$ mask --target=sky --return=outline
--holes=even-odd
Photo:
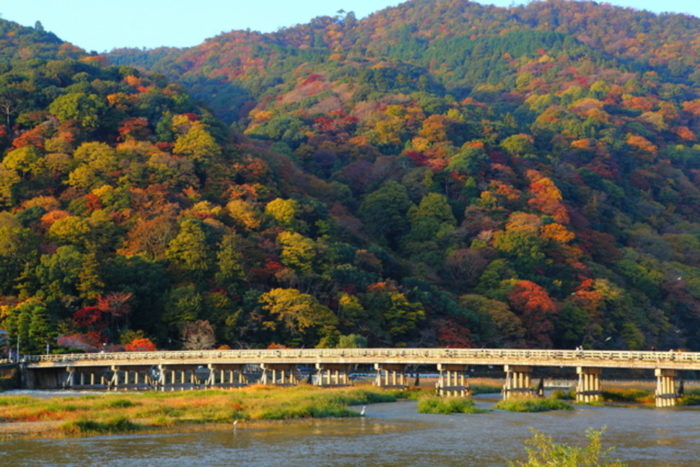
[[[46,30],[53,32],[61,38],[87,50],[101,52],[121,47],[153,48],[160,46],[186,47],[200,44],[207,38],[236,29],[248,29],[268,32],[306,22],[317,16],[334,15],[340,10],[353,11],[359,19],[375,11],[400,4],[401,0],[117,0],[0,0],[0,17],[28,26],[40,21]],[[610,0],[606,3],[658,12],[686,13],[700,18],[700,0]],[[503,6],[524,3],[520,0],[484,0],[479,2]]]

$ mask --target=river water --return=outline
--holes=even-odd
[[[190,466],[258,465],[279,467],[294,466],[347,466],[370,465],[393,466],[474,466],[505,465],[509,460],[524,459],[523,441],[531,437],[529,426],[554,436],[557,441],[583,444],[585,428],[608,426],[604,436],[604,446],[617,446],[612,456],[635,466],[685,466],[700,465],[700,410],[689,408],[662,409],[609,407],[580,407],[570,412],[514,413],[498,411],[484,414],[430,415],[416,413],[415,402],[368,405],[365,418],[319,420],[285,423],[260,429],[248,429],[242,421],[236,430],[185,434],[143,434],[75,439],[10,441],[0,443],[0,465],[35,466],[69,465],[76,466]],[[490,407],[497,399],[479,398],[478,406]]]

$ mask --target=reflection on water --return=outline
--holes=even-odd
[[[83,439],[0,442],[0,465],[120,465],[158,466],[169,465],[215,465],[326,466],[382,465],[386,466],[485,465],[504,465],[507,461],[524,457],[523,441],[530,437],[529,426],[550,434],[560,441],[581,443],[586,428],[608,426],[604,439],[607,445],[617,445],[615,456],[633,465],[696,465],[700,449],[700,411],[695,409],[660,410],[607,407],[582,407],[572,412],[521,414],[502,412],[468,415],[428,415],[416,413],[414,401],[368,406],[366,418],[311,421],[276,425],[263,429],[246,429],[242,422],[236,431],[185,434],[135,435]],[[495,400],[480,399],[479,405],[490,406]]]

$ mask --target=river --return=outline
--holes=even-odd
[[[18,440],[0,443],[0,465],[26,466],[85,465],[116,466],[222,466],[226,465],[297,466],[347,466],[370,465],[393,466],[474,466],[505,465],[508,460],[525,459],[523,441],[530,438],[529,426],[554,436],[557,441],[582,444],[586,428],[607,426],[603,444],[617,446],[613,456],[634,466],[682,466],[697,465],[700,454],[700,410],[692,408],[662,409],[582,406],[571,412],[523,413],[496,412],[468,415],[428,415],[416,413],[415,402],[368,405],[365,418],[318,420],[278,424],[261,429],[247,429],[243,421],[236,430],[186,434],[142,434],[74,439],[40,440]],[[478,398],[478,405],[488,407],[497,399]]]

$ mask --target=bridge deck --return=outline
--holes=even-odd
[[[175,351],[103,353],[27,356],[24,360],[28,368],[97,367],[118,366],[226,364],[293,364],[297,365],[322,363],[327,364],[399,364],[422,365],[450,364],[471,365],[515,365],[545,367],[579,367],[604,368],[700,370],[700,352],[679,352],[603,351],[492,349],[304,349]]]

